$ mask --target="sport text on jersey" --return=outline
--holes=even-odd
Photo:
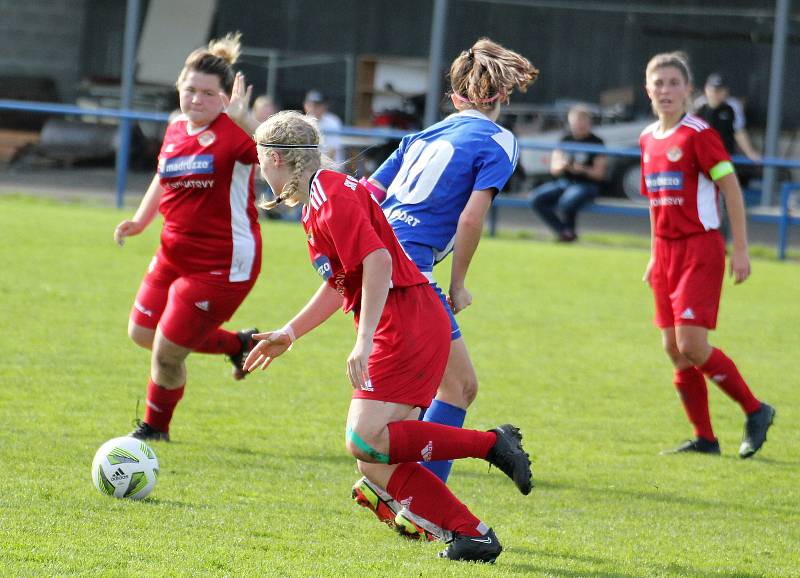
[[[199,174],[213,174],[214,170],[214,155],[210,154],[193,155],[159,159],[159,176],[162,178],[171,178],[181,176]]]

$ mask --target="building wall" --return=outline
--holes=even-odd
[[[528,56],[541,70],[540,79],[527,95],[515,95],[514,102],[549,103],[561,98],[596,101],[602,90],[623,86],[634,86],[639,112],[646,113],[647,105],[642,87],[644,66],[651,55],[659,51],[680,49],[689,53],[700,86],[708,72],[720,71],[729,78],[733,94],[746,98],[751,124],[765,123],[770,64],[773,18],[734,16],[710,18],[682,14],[656,15],[534,7],[505,3],[450,0],[444,57],[447,62],[481,36],[488,36]],[[287,106],[299,106],[304,91],[313,86],[328,93],[337,112],[344,113],[345,56],[365,54],[422,58],[428,57],[432,0],[249,0],[220,0],[213,35],[240,29],[247,47],[270,48],[302,54],[321,53],[343,57],[338,63],[281,70],[279,77],[279,95]],[[17,73],[50,75],[56,79],[63,98],[68,100],[75,95],[77,82],[84,77],[119,77],[126,0],[0,0],[0,75]],[[790,27],[784,90],[784,126],[800,126],[800,101],[789,97],[800,90],[800,75],[793,74],[800,57],[800,36],[796,32],[797,13]],[[632,4],[668,7],[714,7],[730,9],[771,9],[774,3],[757,0],[644,0]],[[260,92],[265,88],[266,69],[253,60],[243,60],[241,67]]]
[[[0,0],[0,76],[45,76],[55,80],[61,99],[67,101],[74,98],[81,73],[81,52],[86,16],[86,0]]]

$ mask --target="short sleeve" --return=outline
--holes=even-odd
[[[235,157],[238,162],[249,165],[257,164],[258,162],[257,150],[255,142],[247,133],[240,129],[238,131],[235,153]]]
[[[317,219],[317,226],[323,230],[337,254],[345,272],[355,271],[360,266],[367,255],[376,250],[386,247],[371,222],[366,207],[356,196],[347,189],[330,196],[320,209]]]
[[[695,134],[693,139],[694,151],[699,165],[703,172],[716,180],[734,171],[728,154],[718,133],[712,129],[705,129]]]
[[[407,136],[402,139],[398,147],[370,177],[381,183],[385,189],[389,188],[401,168],[404,157],[404,152],[407,148],[411,138]]]
[[[506,185],[514,170],[518,154],[518,146],[516,140],[510,132],[504,131],[493,136],[491,142],[478,159],[477,171],[473,190],[480,190],[495,189],[499,192]]]

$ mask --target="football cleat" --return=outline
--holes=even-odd
[[[739,451],[739,455],[743,460],[751,457],[760,449],[767,438],[767,432],[773,422],[776,412],[774,408],[766,403],[762,402],[759,410],[748,415],[747,417],[743,439]]]
[[[241,344],[241,348],[238,353],[227,356],[233,366],[232,373],[234,380],[243,380],[247,375],[243,368],[244,361],[252,349],[254,345],[252,338],[254,334],[258,333],[258,329],[254,328],[240,331],[239,330],[236,334]]]
[[[366,477],[362,477],[354,485],[352,489],[352,497],[358,505],[362,506],[372,511],[378,518],[382,522],[393,528],[395,527],[395,518],[402,508],[401,504],[393,499],[386,491],[369,481]]]
[[[453,536],[452,532],[448,531],[425,519],[420,517],[404,507],[397,514],[395,518],[395,530],[404,537],[414,540],[434,541],[449,542],[453,540]]]
[[[494,563],[496,559],[502,551],[502,546],[499,542],[493,530],[490,528],[486,533],[480,536],[468,536],[459,534],[455,534],[452,540],[444,551],[439,553],[439,558],[447,558],[451,560],[480,562],[485,563]]]
[[[522,436],[518,428],[510,424],[505,424],[490,430],[496,434],[497,440],[485,458],[490,464],[495,466],[512,479],[522,494],[527,496],[532,490],[532,473],[529,455],[524,452],[521,444]]]
[[[136,422],[137,424],[135,429],[127,435],[131,437],[145,441],[162,441],[169,442],[170,440],[169,432],[163,432],[154,428],[145,422],[137,419]]]
[[[714,455],[720,455],[721,453],[720,446],[718,440],[709,441],[701,437],[697,437],[686,441],[675,448],[662,451],[660,455],[665,455],[681,453],[700,453]]]

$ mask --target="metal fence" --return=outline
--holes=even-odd
[[[127,181],[128,163],[131,142],[130,135],[130,121],[168,122],[168,113],[143,111],[126,109],[84,108],[73,105],[0,99],[0,109],[46,114],[87,116],[117,119],[121,121],[117,157],[125,162],[117,162],[116,205],[123,208],[125,187]],[[800,218],[791,214],[791,195],[800,190],[800,182],[788,182],[781,186],[779,209],[778,215],[760,214],[749,214],[748,219],[776,224],[779,228],[777,254],[780,259],[785,259],[790,226],[800,224]],[[538,142],[532,139],[520,139],[519,148],[548,151],[557,148],[573,152],[583,152],[600,153],[612,156],[640,157],[639,149],[635,148],[569,143]],[[390,139],[400,139],[410,133],[401,130],[374,128],[343,127],[336,135],[350,137],[365,137],[380,142]],[[733,160],[737,165],[756,164],[765,167],[788,169],[800,169],[800,161],[777,158],[765,158],[759,163],[755,163],[744,157],[734,155]],[[521,207],[528,206],[527,200],[518,198],[514,199],[500,196],[495,201],[490,218],[490,233],[495,234],[498,206]],[[618,213],[633,215],[647,215],[647,208],[631,203],[629,207],[611,207],[595,206],[595,212]]]

